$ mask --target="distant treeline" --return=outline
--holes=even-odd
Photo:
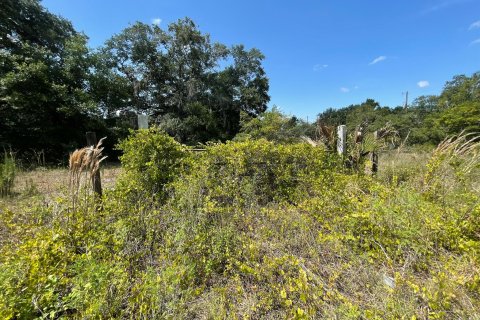
[[[389,123],[398,131],[401,138],[407,138],[407,144],[435,144],[444,139],[446,135],[458,133],[464,130],[474,132],[480,132],[480,71],[471,76],[459,75],[446,83],[440,95],[421,96],[414,100],[407,108],[403,106],[394,108],[382,107],[376,101],[369,99],[363,103],[338,109],[328,109],[318,115],[318,122],[328,125],[346,124],[349,129],[354,129],[357,125],[367,124],[370,131],[379,129]]]
[[[193,145],[210,141],[224,141],[239,136],[265,137],[272,140],[289,141],[303,135],[313,136],[316,127],[294,117],[283,116],[277,109],[267,112],[269,81],[262,66],[263,54],[257,49],[246,50],[243,45],[227,46],[210,40],[209,35],[201,32],[193,21],[188,18],[179,20],[166,28],[137,22],[110,38],[99,48],[92,49],[87,46],[87,36],[76,31],[70,22],[47,11],[38,0],[2,0],[0,4],[0,148],[11,149],[24,156],[42,149],[48,160],[66,159],[66,155],[73,149],[85,145],[85,131],[96,131],[98,136],[108,136],[106,144],[108,150],[128,133],[128,122],[121,119],[135,113],[148,113],[152,122],[182,143]],[[441,95],[420,97],[407,109],[382,107],[373,100],[339,109],[329,109],[319,115],[319,121],[328,125],[347,124],[350,128],[366,122],[372,130],[390,122],[404,138],[409,134],[409,143],[436,143],[447,134],[464,130],[479,130],[480,106],[480,73],[470,76],[457,76],[447,84]]]
[[[476,73],[469,77],[464,75],[456,76],[450,81],[446,83],[440,95],[421,96],[414,100],[412,104],[393,108],[382,106],[373,99],[368,99],[363,103],[336,109],[330,108],[319,114],[315,123],[309,123],[294,116],[288,116],[284,114],[276,107],[243,124],[241,131],[235,139],[254,138],[265,138],[272,141],[283,142],[289,142],[298,141],[303,135],[315,139],[319,138],[319,125],[333,126],[346,125],[349,133],[361,126],[365,131],[370,132],[386,127],[392,128],[398,133],[398,137],[408,145],[436,145],[448,135],[456,134],[464,130],[468,132],[480,132],[480,73]]]

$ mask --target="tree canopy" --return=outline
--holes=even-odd
[[[24,151],[32,149],[43,150],[53,158],[61,157],[74,148],[83,144],[85,131],[92,130],[111,136],[111,143],[118,138],[119,116],[133,112],[149,114],[153,122],[181,142],[192,144],[214,140],[223,140],[233,138],[240,128],[240,113],[244,112],[254,117],[267,109],[269,83],[262,66],[263,55],[258,49],[247,49],[242,45],[227,46],[211,41],[210,36],[201,32],[196,24],[189,17],[170,24],[165,31],[157,26],[137,22],[110,38],[99,49],[90,49],[87,45],[87,36],[76,31],[70,22],[47,11],[38,0],[7,0],[0,3],[0,131],[0,142],[3,146]]]
[[[96,55],[99,63],[94,92],[105,115],[111,116],[115,113],[130,111],[149,113],[159,126],[183,142],[190,143],[203,142],[213,139],[230,139],[239,131],[240,111],[255,116],[266,110],[269,99],[268,92],[268,80],[261,64],[264,57],[257,49],[246,50],[241,44],[228,48],[222,44],[212,42],[208,34],[202,34],[192,20],[185,18],[170,25],[166,31],[155,25],[148,25],[138,22],[109,39]]]
[[[98,123],[91,117],[95,112],[95,107],[91,102],[88,92],[88,79],[90,75],[90,54],[86,45],[87,37],[75,31],[70,22],[47,11],[35,0],[7,0],[0,3],[0,62],[0,142],[10,144],[13,148],[22,150],[35,149],[45,149],[53,157],[59,157],[64,150],[72,147],[89,127],[95,127]]]

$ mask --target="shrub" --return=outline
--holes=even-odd
[[[167,203],[170,209],[169,218],[172,222],[166,236],[167,241],[187,268],[193,271],[192,279],[202,284],[222,274],[233,272],[239,268],[238,261],[242,261],[245,247],[251,244],[251,240],[246,234],[261,216],[258,211],[263,206],[276,203],[294,204],[303,198],[320,193],[334,183],[333,169],[336,163],[323,149],[300,143],[288,145],[278,144],[262,139],[211,145],[193,162],[191,170],[174,183],[175,196]]]
[[[289,144],[279,144],[262,139],[259,140],[248,140],[241,142],[228,142],[224,144],[211,145],[198,161],[193,171],[202,172],[206,176],[202,177],[208,190],[219,200],[223,198],[223,203],[227,204],[231,197],[247,200],[255,198],[262,203],[273,201],[281,201],[294,202],[312,192],[316,179],[332,179],[332,170],[336,164],[335,159],[323,149],[303,143]]]
[[[235,137],[235,140],[258,139],[266,139],[270,141],[274,141],[280,143],[292,143],[301,141],[303,136],[308,136],[312,138],[315,136],[315,126],[295,117],[291,117],[284,114],[275,106],[271,110],[263,113],[258,117],[251,119],[247,116],[244,117],[249,120],[243,123],[241,132]]]
[[[166,189],[168,185],[178,177],[184,167],[188,154],[185,147],[184,147],[159,129],[154,127],[147,130],[142,130],[132,131],[129,137],[118,144],[117,148],[124,153],[120,158],[124,170],[124,174],[120,180],[121,187],[129,191],[158,199],[164,199],[166,195]]]

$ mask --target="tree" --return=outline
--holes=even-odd
[[[257,49],[253,49],[246,51],[243,45],[232,46],[231,52],[234,62],[234,64],[218,75],[215,85],[216,90],[212,92],[212,98],[216,98],[217,112],[220,112],[219,116],[222,121],[222,126],[227,134],[231,136],[238,132],[240,128],[240,114],[243,112],[252,117],[256,117],[267,109],[267,103],[270,99],[268,95],[269,83],[261,64],[261,62],[264,58],[263,54]]]
[[[459,105],[466,102],[480,101],[480,72],[476,72],[470,77],[464,75],[460,75],[454,76],[454,78],[446,83],[442,92],[439,98],[439,104],[441,108],[448,108],[455,105]]]
[[[160,127],[183,142],[192,144],[213,139],[225,140],[233,137],[239,131],[240,115],[242,111],[254,116],[264,111],[269,100],[268,91],[268,80],[261,64],[264,57],[257,49],[246,51],[243,46],[234,46],[230,49],[219,43],[212,43],[208,34],[201,33],[193,21],[186,18],[169,25],[166,31],[162,30],[157,26],[152,26],[137,22],[106,42],[104,47],[96,54],[97,65],[92,88],[93,94],[106,116],[111,116],[115,113],[128,111],[147,112]],[[225,67],[220,69],[221,62]],[[118,84],[114,89],[113,83]]]
[[[434,95],[431,95],[427,96],[420,96],[416,98],[413,102],[411,106],[414,110],[418,111],[421,113],[427,113],[432,112],[438,110],[439,104],[439,97]]]
[[[366,125],[368,131],[372,132],[384,127],[388,124],[394,127],[402,139],[409,136],[409,142],[414,143],[426,143],[432,139],[438,140],[435,131],[432,130],[430,125],[429,131],[423,130],[425,125],[424,121],[428,115],[434,112],[436,97],[431,97],[419,97],[413,104],[411,108],[405,109],[402,107],[391,108],[387,107],[381,107],[379,103],[372,99],[368,99],[363,103],[342,108],[336,110],[332,109],[328,109],[319,115],[318,121],[326,125],[337,126],[341,124],[346,124],[350,132],[360,125]]]
[[[407,109],[400,107],[395,108],[381,107],[374,100],[370,99],[360,105],[353,105],[335,110],[330,108],[319,114],[319,121],[328,125],[346,124],[351,129],[365,121],[369,123],[369,130],[375,130],[383,126],[388,122],[395,128],[402,138],[409,137],[408,142],[412,144],[437,144],[449,134],[456,134],[464,130],[471,132],[480,132],[480,71],[470,76],[460,75],[454,76],[452,80],[447,82],[440,95],[420,96],[414,100],[411,107]]]
[[[439,103],[441,112],[436,117],[437,126],[442,130],[450,134],[458,133],[464,130],[471,132],[480,132],[480,71],[471,76],[459,75],[455,76],[451,81],[447,82],[439,98]]]
[[[331,108],[328,109],[318,115],[317,122],[330,126],[347,125],[348,130],[350,131],[363,124],[368,124],[371,128],[381,127],[383,126],[381,118],[382,115],[388,114],[388,108],[381,108],[379,103],[372,99],[367,99],[366,101],[360,104],[350,106],[336,110]]]
[[[252,118],[243,125],[240,134],[237,135],[236,140],[253,139],[258,139],[263,138],[272,141],[283,143],[300,142],[302,136],[307,136],[314,139],[315,131],[315,127],[294,116],[291,117],[284,115],[275,105],[272,109],[263,113],[258,117]]]
[[[439,126],[445,128],[445,131],[451,134],[459,133],[464,130],[470,132],[479,132],[480,128],[480,101],[470,101],[468,102],[464,102],[460,104],[452,106],[444,111],[439,117],[438,122]]]
[[[317,116],[317,121],[322,124],[332,126],[337,126],[345,124],[347,120],[347,115],[349,112],[353,107],[354,106],[351,106],[347,107],[338,109],[328,108]]]
[[[158,83],[165,82],[167,73],[164,68],[168,67],[165,62],[166,57],[161,52],[163,46],[166,42],[166,34],[156,26],[152,26],[141,23],[136,23],[109,39],[105,44],[95,55],[95,65],[96,71],[93,78],[92,87],[93,94],[105,116],[111,116],[117,112],[135,111],[140,112],[153,108],[158,109],[160,103],[163,96],[158,92]]]
[[[3,48],[0,52],[0,119],[0,144],[9,145],[18,150],[43,149],[53,158],[58,158],[83,140],[84,130],[93,123],[97,125],[97,121],[90,121],[95,109],[87,92],[90,63],[89,51],[86,45],[87,38],[82,34],[77,33],[69,22],[46,11],[36,0],[7,0],[0,3],[0,42]]]
[[[25,43],[43,48],[55,54],[59,54],[65,47],[65,40],[76,34],[70,22],[52,14],[45,10],[40,4],[38,0],[3,0],[0,4],[0,46],[6,51],[14,54],[19,53],[23,54],[25,50]]]

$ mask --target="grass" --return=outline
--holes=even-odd
[[[390,150],[381,153],[379,157],[379,164],[378,177],[382,182],[398,185],[404,183],[409,183],[418,186],[422,183],[423,175],[426,170],[426,165],[431,155],[431,151],[404,150],[399,152],[398,150]]]
[[[32,170],[22,170],[18,169],[16,175],[15,183],[12,189],[12,197],[0,198],[0,210],[2,205],[8,205],[9,208],[13,208],[23,202],[28,203],[32,197],[40,198],[47,204],[53,204],[58,197],[65,196],[68,192],[69,178],[69,172],[68,168],[60,167],[38,167]],[[100,172],[101,172],[102,184],[105,189],[109,189],[113,188],[121,170],[120,164],[110,163],[101,167]]]

